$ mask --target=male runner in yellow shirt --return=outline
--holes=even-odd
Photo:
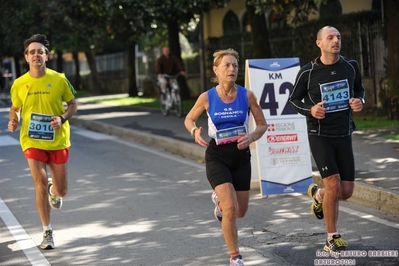
[[[49,51],[49,42],[44,34],[36,34],[24,41],[24,50],[25,58],[29,66],[29,71],[14,81],[10,92],[12,104],[9,115],[8,131],[13,132],[18,129],[19,118],[21,118],[20,141],[23,152],[27,160],[35,186],[36,194],[36,206],[44,229],[43,240],[40,246],[41,249],[54,249],[53,232],[50,221],[50,206],[55,209],[60,209],[62,205],[62,198],[67,192],[67,163],[69,155],[70,139],[70,129],[68,121],[77,111],[77,105],[74,98],[75,90],[64,75],[46,67]],[[50,170],[52,178],[47,178],[47,164]],[[65,101],[68,108],[63,107]]]

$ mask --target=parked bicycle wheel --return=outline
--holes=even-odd
[[[174,111],[175,111],[177,117],[179,117],[179,118],[183,116],[183,108],[180,93],[181,92],[177,89],[178,90],[174,90],[174,95],[173,99],[174,103],[173,102],[174,107]]]
[[[160,92],[160,108],[163,115],[166,116],[169,114],[169,105],[167,97],[168,96],[164,93]]]

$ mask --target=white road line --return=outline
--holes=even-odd
[[[165,151],[159,150],[159,151],[154,148],[138,144],[136,144],[132,142],[125,141],[119,138],[112,140],[126,146],[133,147],[133,148],[142,150],[143,151],[154,154],[158,156],[162,157],[188,165],[202,170],[206,169],[204,164],[197,163],[189,159],[182,158],[178,156],[172,154]]]
[[[113,139],[117,137],[105,134],[92,131],[87,130],[77,129],[73,128],[73,134],[77,134],[94,140],[102,140]]]
[[[21,249],[25,254],[27,258],[31,263],[31,265],[38,266],[44,266],[51,265],[39,250],[33,241],[18,222],[2,199],[0,197],[0,217],[4,222],[6,226],[17,242]]]
[[[19,140],[14,138],[10,136],[0,136],[0,146],[7,146],[20,145],[20,144]]]
[[[344,212],[349,214],[354,215],[360,218],[365,219],[381,224],[395,228],[399,229],[399,225],[398,223],[394,223],[380,218],[369,214],[357,211],[354,210],[346,207],[340,206],[339,209]]]

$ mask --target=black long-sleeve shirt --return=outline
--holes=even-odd
[[[303,66],[298,73],[294,87],[289,99],[290,106],[299,113],[307,117],[308,134],[324,136],[347,136],[351,134],[355,128],[352,111],[349,105],[349,98],[364,98],[365,94],[365,90],[361,83],[361,77],[357,61],[346,57],[340,56],[339,61],[331,65],[324,65],[319,58]],[[311,107],[322,101],[327,111],[324,119],[316,119],[310,113]]]

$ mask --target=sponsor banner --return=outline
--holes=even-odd
[[[258,168],[253,172],[258,173],[261,191],[262,196],[277,194],[298,193],[306,192],[308,187],[312,182],[312,174],[310,153],[307,134],[306,118],[299,114],[288,105],[288,98],[292,91],[296,76],[300,68],[298,58],[281,58],[279,59],[255,59],[246,61],[246,87],[254,92],[262,108],[268,124],[268,129],[261,139],[258,140],[251,152],[256,159],[252,161],[253,167]],[[255,125],[253,119],[250,124],[250,131],[254,130]]]

